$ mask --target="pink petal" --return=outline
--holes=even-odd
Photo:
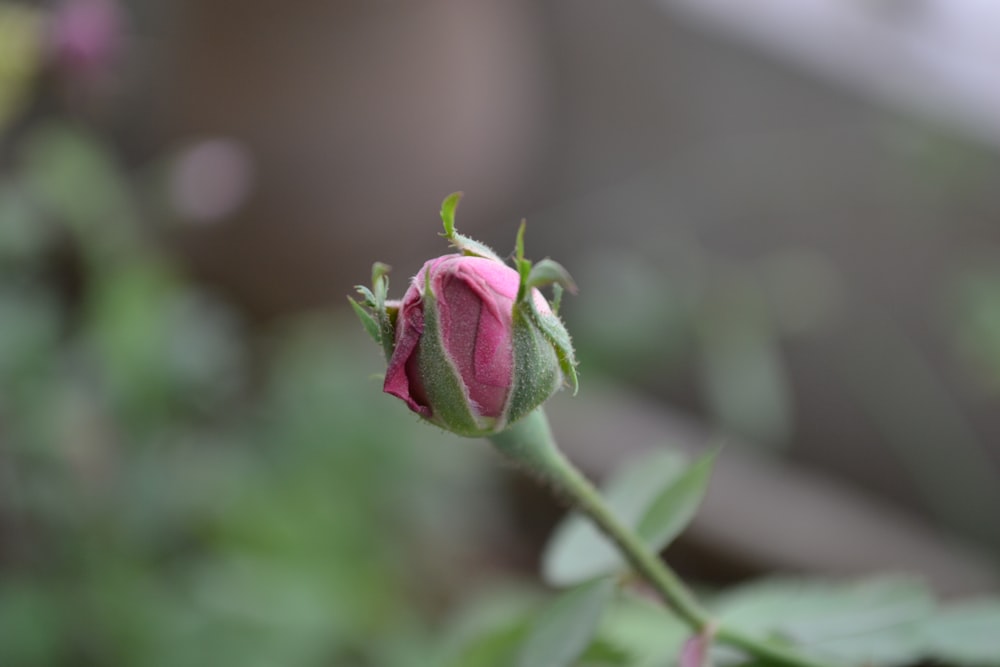
[[[416,370],[417,350],[424,327],[422,303],[418,292],[412,296],[408,290],[399,311],[395,347],[386,372],[383,391],[404,400],[410,409],[424,417],[430,417],[431,413],[422,384],[419,380],[419,374]]]

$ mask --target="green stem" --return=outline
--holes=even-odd
[[[637,572],[643,575],[661,594],[674,611],[697,633],[709,626],[710,617],[698,604],[677,576],[656,556],[651,553],[634,533],[622,524],[607,506],[596,488],[577,470],[556,445],[544,411],[539,408],[507,430],[490,438],[495,446],[505,455],[554,486],[556,491],[566,496],[572,505],[587,514],[616,544]]]
[[[596,489],[563,454],[556,444],[544,412],[539,408],[506,430],[490,438],[496,448],[508,458],[553,486],[559,494],[565,496],[573,507],[585,513],[616,545],[634,569],[654,587],[673,611],[696,633],[711,632],[718,640],[739,648],[757,658],[793,667],[829,667],[825,664],[768,641],[749,636],[732,629],[719,626],[698,602],[679,578],[657,555],[650,551],[637,535],[617,519]]]

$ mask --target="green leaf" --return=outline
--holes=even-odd
[[[583,667],[635,667],[634,662],[629,652],[617,644],[608,641],[598,635],[592,641],[577,663]]]
[[[541,600],[538,591],[522,589],[511,581],[505,581],[497,587],[474,593],[462,602],[443,630],[443,644],[437,654],[430,656],[429,664],[445,667],[512,667],[529,629],[532,615]]]
[[[769,580],[742,587],[720,598],[718,604],[720,623],[756,636],[780,636],[799,646],[807,653],[846,664],[903,665],[918,662],[925,654],[921,628],[934,609],[933,598],[920,580],[909,577],[895,576],[845,583],[792,580]]]
[[[531,269],[527,279],[527,286],[531,288],[541,287],[556,283],[572,293],[576,293],[577,287],[569,273],[563,266],[553,260],[546,258],[536,263]]]
[[[378,324],[373,316],[352,298],[348,297],[348,300],[352,307],[355,313],[361,321],[365,329],[377,344],[381,342],[381,336]]]
[[[446,667],[509,667],[515,658],[518,649],[528,631],[527,622],[521,621],[506,624],[483,634],[469,641],[453,659],[445,663]]]
[[[690,633],[690,629],[674,614],[667,609],[658,601],[625,593],[618,596],[606,613],[600,629],[600,637],[616,646],[620,646],[628,652],[630,659],[627,663],[630,667],[662,667],[675,664],[685,640]]]
[[[584,515],[573,512],[558,526],[543,555],[543,576],[547,583],[557,586],[573,585],[599,575],[624,571],[628,567],[616,548]],[[664,487],[670,485],[684,473],[686,459],[674,450],[656,449],[623,465],[605,484],[603,494],[612,513],[626,526],[634,527]]]
[[[923,632],[927,655],[943,662],[980,667],[1000,667],[1000,598],[971,601],[944,608],[927,620]]]
[[[612,578],[601,578],[581,585],[562,594],[535,620],[518,657],[517,667],[570,667],[584,652],[591,642],[607,606],[611,600],[617,584]]]
[[[695,462],[681,475],[663,488],[645,512],[638,524],[637,529],[638,534],[651,549],[658,552],[664,548],[685,529],[694,516],[707,488],[717,451],[713,451]]]

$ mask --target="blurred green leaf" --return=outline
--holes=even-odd
[[[57,663],[63,658],[60,639],[65,629],[63,625],[64,610],[58,595],[43,584],[37,585],[0,580],[0,664],[22,667],[46,667]]]
[[[647,598],[627,594],[618,596],[606,613],[602,622],[599,636],[626,654],[629,659],[624,663],[630,667],[661,667],[675,663],[684,641],[691,632],[688,627],[658,601]]]
[[[563,593],[544,610],[532,623],[521,649],[516,663],[518,667],[570,667],[584,652],[591,642],[602,616],[616,589],[616,581],[612,578],[601,578],[580,585]]]
[[[52,235],[52,229],[41,217],[23,192],[10,183],[0,182],[0,262],[25,261],[37,259]]]
[[[176,417],[175,410],[181,407],[203,413],[215,409],[238,390],[243,380],[243,349],[236,320],[224,306],[186,287],[169,266],[157,261],[123,264],[94,282],[89,299],[86,324],[88,340],[98,357],[109,391],[125,420],[135,427],[152,428],[162,419]]]
[[[20,147],[21,176],[26,190],[58,222],[66,224],[74,235],[94,271],[102,271],[107,262],[125,258],[128,252],[137,246],[140,235],[131,193],[115,158],[97,136],[79,126],[55,121],[35,125]]]
[[[39,374],[42,366],[51,362],[58,341],[61,316],[59,305],[52,294],[39,286],[29,286],[19,289],[9,286],[0,286],[0,386],[3,390],[0,403],[19,387],[24,386],[19,383]]]
[[[816,655],[852,665],[903,665],[918,662],[925,654],[921,626],[934,610],[934,602],[925,584],[916,579],[907,577],[886,577],[855,582],[844,583],[773,579],[749,584],[722,595],[715,601],[719,619],[725,625],[757,636],[783,638]]]
[[[777,334],[770,319],[770,313],[760,291],[743,276],[735,276],[722,283],[707,295],[699,316],[699,340],[701,344],[698,369],[701,387],[713,416],[723,427],[759,445],[777,447],[787,444],[791,423],[791,396],[786,379],[785,368],[777,346]]]
[[[535,589],[530,590],[506,583],[468,595],[460,603],[445,626],[439,658],[435,662],[446,667],[512,667],[529,627],[532,613],[542,599]]]
[[[549,584],[557,586],[573,585],[600,575],[624,570],[628,567],[617,550],[608,540],[585,516],[575,512],[568,515],[556,529],[545,550],[542,562],[543,577]],[[635,527],[662,489],[669,486],[684,473],[685,458],[675,451],[661,448],[626,463],[605,484],[602,492],[613,513],[627,526]]]
[[[1000,393],[1000,271],[986,269],[967,269],[955,280],[947,310],[946,323],[953,331],[957,353],[970,375],[995,394]]]
[[[630,667],[632,661],[629,654],[619,647],[597,636],[591,642],[577,663],[581,667]]]
[[[976,667],[995,667],[1000,665],[1000,598],[992,598],[960,603],[943,608],[924,622],[922,633],[926,648],[925,656],[933,657],[943,662]]]
[[[442,664],[446,667],[512,667],[529,629],[528,619],[521,618],[503,624],[484,632],[467,642],[452,660]]]
[[[661,384],[665,378],[674,376],[679,367],[691,358],[692,327],[691,298],[681,281],[675,280],[665,274],[661,263],[645,260],[631,253],[602,248],[601,252],[581,260],[578,279],[587,297],[579,300],[567,315],[580,356],[588,360],[588,366],[619,377]],[[650,286],[655,286],[656,298],[650,298]]]
[[[685,529],[695,514],[707,489],[716,454],[712,452],[704,456],[690,466],[680,475],[663,486],[658,494],[643,514],[637,526],[637,532],[651,550],[658,552],[664,548]]]
[[[4,132],[28,101],[34,80],[43,64],[46,48],[46,15],[40,8],[6,2],[0,5],[0,132]]]

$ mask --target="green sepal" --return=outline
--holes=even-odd
[[[559,365],[568,384],[572,387],[574,396],[578,392],[579,384],[576,368],[577,362],[569,333],[559,317],[554,314],[543,314],[538,311],[533,299],[525,299],[519,303],[526,304],[532,320],[545,336],[554,349],[557,356]]]
[[[505,411],[505,425],[515,422],[529,413],[546,401],[559,388],[561,381],[559,369],[560,363],[557,352],[541,329],[535,325],[530,306],[523,302],[515,304],[512,317],[514,366],[513,383]]]
[[[443,200],[441,208],[441,217],[445,231],[443,235],[449,240],[451,245],[467,256],[474,256],[491,259],[502,263],[503,261],[494,251],[487,246],[475,240],[457,233],[454,219],[457,206],[463,194],[462,192],[454,192]]]
[[[563,266],[553,260],[547,258],[538,262],[531,267],[530,272],[526,279],[526,288],[537,288],[552,284],[559,285],[574,294],[578,291],[576,285],[569,273]]]
[[[386,304],[389,285],[388,274],[392,267],[380,262],[375,262],[372,267],[373,293],[375,304],[373,308],[380,332],[380,340],[387,363],[391,360],[395,346],[395,318],[390,316]]]
[[[398,314],[400,309],[398,305],[390,305],[387,303],[385,307],[385,312],[388,318],[389,329],[395,336],[395,331]]]
[[[365,329],[377,344],[381,344],[381,333],[378,324],[373,316],[361,305],[351,297],[347,297],[355,313],[361,321]]]
[[[377,261],[373,263],[372,270],[372,282],[373,286],[379,285],[383,277],[387,277],[391,270],[390,265]],[[387,281],[384,286],[387,290],[388,286]]]
[[[577,287],[566,269],[552,259],[545,259],[533,266],[531,261],[524,258],[524,236],[526,224],[522,219],[516,238],[514,265],[520,275],[520,282],[515,304],[515,316],[520,307],[524,307],[529,318],[542,333],[555,350],[559,365],[567,381],[573,388],[574,396],[578,390],[578,377],[575,369],[577,362],[569,334],[562,322],[556,314],[544,315],[538,311],[534,298],[530,296],[534,288],[550,284],[560,288],[556,293],[557,300],[552,313],[557,313],[562,294],[562,287],[575,293]]]
[[[372,270],[372,290],[362,285],[355,286],[356,291],[362,296],[363,302],[360,304],[349,297],[353,309],[368,332],[376,342],[382,346],[387,362],[391,359],[395,345],[395,325],[398,308],[387,306],[388,282],[389,265],[379,262],[374,262]]]
[[[493,432],[493,419],[478,418],[473,412],[461,375],[445,351],[439,324],[436,299],[428,286],[423,293],[424,328],[419,345],[417,362],[419,373],[432,413],[427,420],[447,430],[466,437],[479,437]],[[480,424],[479,419],[490,422]]]
[[[520,302],[524,300],[525,296],[528,292],[528,280],[532,267],[532,262],[524,258],[524,237],[526,226],[526,221],[522,220],[516,236],[514,264],[519,276],[519,286],[515,301]]]
[[[442,203],[440,213],[445,231],[445,236],[450,239],[455,236],[456,232],[455,225],[455,213],[458,204],[464,193],[458,191],[447,196]]]
[[[364,297],[364,305],[369,308],[373,309],[377,307],[377,299],[370,289],[362,285],[356,285],[354,289]]]
[[[553,297],[550,305],[552,312],[558,316],[564,291],[563,287],[558,282],[553,285]]]

